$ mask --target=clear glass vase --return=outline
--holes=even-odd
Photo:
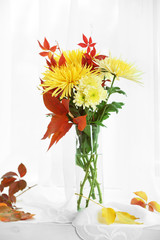
[[[82,208],[88,207],[90,200],[91,199],[96,201],[97,202],[102,203],[103,201],[103,188],[102,159],[102,155],[100,151],[99,140],[100,126],[98,125],[87,125],[84,131],[79,131],[76,125],[76,181],[78,194],[77,205],[77,209],[78,211]],[[86,197],[87,199],[83,198]]]

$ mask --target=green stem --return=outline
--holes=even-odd
[[[77,201],[77,209],[79,212],[80,208],[81,201],[83,194],[83,189],[86,181],[88,177],[90,165],[92,160],[92,154],[89,163],[88,161],[88,166],[87,167],[85,176],[83,181],[80,185],[80,192],[79,199]]]
[[[107,107],[107,103],[111,94],[111,91],[110,92],[107,97],[106,102],[106,104],[104,108],[101,116],[99,121],[101,122],[102,120]],[[113,79],[111,85],[110,90],[112,90],[113,85],[116,77],[116,75],[113,75]]]
[[[97,170],[96,166],[97,162],[97,155],[95,159],[93,156],[94,160],[93,163],[94,161],[94,170],[92,183],[88,198],[86,201],[86,207],[88,207],[90,197],[91,197],[95,184],[95,180],[97,177]]]

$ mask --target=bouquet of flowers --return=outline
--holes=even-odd
[[[98,138],[101,126],[104,126],[104,121],[109,117],[112,112],[118,113],[119,109],[125,104],[121,102],[114,102],[109,103],[109,99],[112,94],[121,94],[125,95],[125,92],[118,87],[115,86],[115,82],[121,77],[131,80],[135,82],[139,82],[141,73],[137,70],[135,66],[115,57],[97,54],[96,48],[92,38],[87,38],[83,33],[83,42],[78,44],[82,49],[62,51],[57,42],[52,48],[45,37],[43,45],[38,41],[40,48],[44,51],[40,52],[41,56],[46,57],[46,69],[41,80],[41,85],[43,93],[43,100],[46,107],[51,113],[49,115],[51,119],[43,139],[45,139],[51,136],[50,144],[48,149],[55,143],[57,143],[69,130],[75,124],[77,138],[76,157],[76,163],[83,171],[83,178],[79,184],[79,197],[77,201],[77,209],[80,210],[82,198],[86,184],[89,184],[88,196],[85,207],[87,207],[91,198],[94,199],[99,198],[98,202],[102,203],[102,195],[100,183],[98,180],[97,171],[97,164],[99,156],[99,147]]]

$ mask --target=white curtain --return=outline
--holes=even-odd
[[[62,49],[69,49],[78,48],[77,43],[81,42],[82,33],[93,38],[97,44],[97,48],[103,55],[111,52],[113,56],[121,57],[130,62],[134,62],[143,73],[142,79],[144,87],[122,78],[117,84],[127,93],[127,97],[118,97],[118,101],[124,101],[125,105],[118,115],[114,114],[106,122],[107,128],[102,128],[103,160],[103,167],[105,188],[114,198],[114,193],[119,194],[123,192],[130,194],[134,191],[143,190],[155,197],[160,199],[158,188],[160,184],[160,161],[159,144],[160,126],[159,122],[160,116],[159,108],[160,104],[159,65],[160,49],[160,35],[159,31],[160,25],[160,2],[155,0],[41,0],[0,0],[0,25],[1,33],[0,44],[1,48],[0,53],[1,68],[0,115],[0,175],[7,171],[16,170],[19,163],[23,162],[27,167],[28,171],[26,178],[29,184],[38,183],[44,186],[65,188],[69,198],[71,182],[74,186],[74,157],[72,153],[74,146],[74,133],[73,129],[55,146],[47,153],[49,141],[41,139],[46,129],[49,119],[44,116],[48,113],[43,104],[41,93],[38,89],[39,78],[44,70],[45,61],[38,54],[40,50],[36,40],[43,41],[45,36],[52,45],[57,39]]]

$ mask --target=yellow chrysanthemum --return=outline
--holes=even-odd
[[[73,65],[81,64],[82,62],[82,57],[84,53],[82,50],[76,49],[78,50],[74,50],[70,51],[71,50],[65,51],[63,53],[65,58],[68,64],[75,64]]]
[[[136,69],[136,67],[132,64],[126,62],[120,59],[114,58],[113,59],[110,55],[109,57],[102,60],[96,60],[97,64],[98,64],[101,71],[104,72],[108,72],[114,75],[118,78],[120,77],[124,78],[140,83],[140,77],[142,73]]]
[[[62,94],[60,98],[71,96],[71,92],[74,86],[78,85],[80,79],[91,74],[91,68],[90,68],[86,66],[82,66],[82,61],[83,51],[79,50],[74,50],[70,51],[64,51],[63,54],[66,60],[65,65],[60,66],[52,67],[53,72],[51,70],[47,68],[46,72],[42,74],[44,75],[43,80],[44,81],[42,85],[45,89],[44,92],[55,89],[54,90],[52,95],[56,96],[60,93]],[[55,58],[56,62],[58,63],[61,55],[56,55]]]
[[[77,88],[77,92],[75,93],[74,100],[75,105],[79,107],[83,106],[83,108],[87,107],[87,108],[91,107],[95,110],[97,105],[100,104],[101,101],[106,100],[107,96],[107,92],[102,86],[102,80],[99,76],[92,74],[92,76],[87,76],[81,79]]]
[[[55,89],[53,92],[53,96],[57,96],[60,93],[62,93],[61,98],[71,96],[71,94],[72,88],[78,84],[80,79],[83,78],[83,77],[91,74],[90,69],[91,68],[84,67],[80,64],[74,65],[76,64],[70,64],[66,63],[66,65],[62,65],[61,67],[56,66],[58,67],[53,68],[53,72],[49,69],[48,68],[44,74],[43,72],[44,77],[43,78],[44,83],[41,85],[45,87],[45,91],[43,92],[46,92],[50,90]]]

